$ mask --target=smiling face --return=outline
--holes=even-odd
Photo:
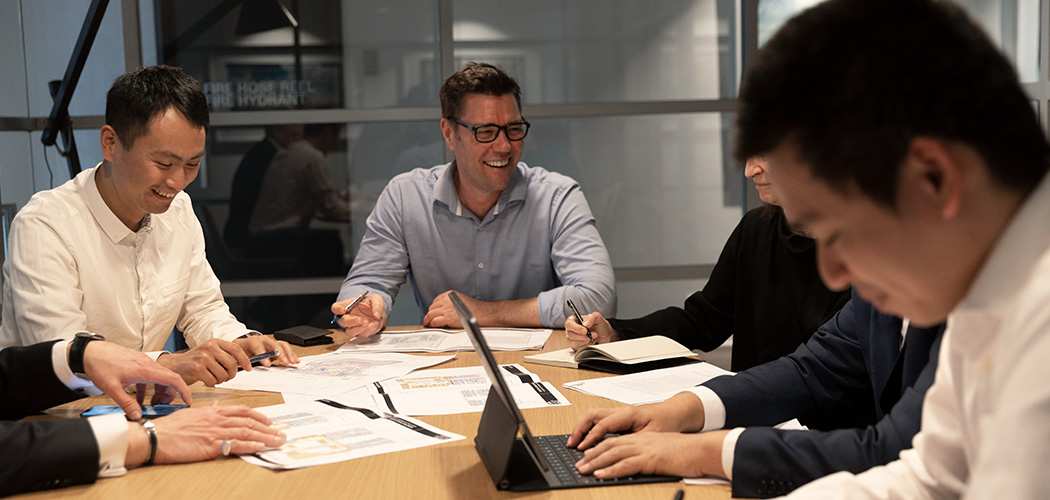
[[[507,186],[521,156],[523,141],[509,141],[502,129],[494,142],[481,143],[476,140],[472,131],[452,121],[443,118],[440,123],[447,146],[454,152],[457,169],[456,173],[457,189],[462,202],[473,210],[476,205],[486,206],[484,212],[494,205],[503,189]],[[516,101],[512,94],[493,96],[475,93],[467,93],[462,100],[460,121],[473,126],[492,124],[501,126],[523,121]]]
[[[745,176],[753,180],[757,191],[761,200],[766,203],[772,205],[779,205],[776,197],[773,191],[771,182],[767,173],[768,162],[765,157],[752,157],[747,160],[745,168]]]
[[[789,222],[816,240],[818,271],[829,289],[842,290],[850,286],[882,312],[909,318],[916,324],[927,325],[942,321],[967,291],[980,265],[982,257],[983,236],[966,235],[974,226],[959,222],[959,177],[942,169],[944,160],[927,161],[910,154],[900,169],[896,207],[888,207],[863,194],[852,184],[842,188],[814,178],[811,169],[797,158],[793,146],[785,142],[768,154],[768,174],[773,182],[773,189]]]
[[[167,211],[176,195],[196,178],[204,151],[205,130],[195,125],[172,107],[150,119],[148,132],[136,139],[130,149],[125,149],[114,129],[107,125],[102,128],[101,141],[103,156],[106,161],[96,174],[99,191],[107,205],[127,227],[137,231],[146,213],[158,214]]]

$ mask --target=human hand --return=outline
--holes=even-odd
[[[333,314],[340,315],[338,325],[344,329],[351,338],[358,337],[369,337],[380,331],[385,325],[388,320],[383,297],[379,294],[371,293],[366,296],[352,309],[344,314],[346,306],[352,302],[353,298],[333,303],[331,307]]]
[[[244,405],[230,406],[213,405],[208,407],[184,409],[153,421],[158,442],[154,463],[163,464],[193,462],[212,459],[222,454],[222,441],[230,441],[230,452],[236,454],[246,454],[258,452],[264,448],[282,446],[287,436],[270,426],[273,422],[262,414]],[[125,463],[128,468],[144,463],[148,455],[148,438],[144,430],[134,429],[141,426],[135,422],[129,422],[129,440]]]
[[[453,305],[450,297],[451,289],[438,295],[430,306],[423,320],[424,327],[441,328],[464,328]],[[457,294],[466,306],[474,312],[476,308],[476,305],[480,302],[472,298],[461,293],[457,292]]]
[[[197,381],[201,381],[207,386],[211,387],[233,378],[236,374],[238,366],[245,367],[250,367],[248,355],[242,347],[234,342],[213,338],[202,344],[181,353],[162,354],[156,361],[180,374],[187,384],[191,384]]]
[[[155,384],[155,391],[152,400],[152,404],[166,404],[171,402],[178,392],[186,403],[192,403],[192,395],[186,383],[179,374],[157,363],[144,353],[131,350],[110,342],[102,341],[93,341],[86,344],[84,352],[84,372],[96,387],[120,405],[129,418],[141,418],[141,409],[140,404],[145,394],[145,385],[151,383]],[[125,391],[125,387],[133,384],[138,385],[137,398],[133,398]]]
[[[650,405],[636,406],[629,406],[613,409],[589,409],[576,423],[566,444],[568,447],[586,450],[602,439],[607,433],[639,432],[644,431],[667,432],[688,432],[702,429],[704,422],[703,404],[693,393],[686,392],[678,394],[663,402]]]
[[[598,344],[611,342],[619,339],[618,333],[614,330],[609,322],[598,312],[593,312],[582,317],[583,323],[581,326],[571,314],[565,321],[565,329],[569,344],[574,352],[586,345],[593,343]],[[587,337],[588,329],[594,338],[593,340]]]
[[[284,341],[278,341],[271,335],[252,335],[247,337],[236,339],[233,342],[242,348],[249,356],[266,353],[275,350],[279,351],[277,359],[282,365],[287,366],[298,364],[299,359],[290,345]],[[258,362],[263,366],[270,366],[273,362],[268,358],[264,358]],[[247,371],[251,370],[250,363],[247,367],[241,366]]]
[[[706,475],[725,476],[721,463],[721,449],[726,431],[717,431],[712,433],[686,434],[671,432],[647,432],[608,438],[585,452],[584,457],[575,464],[580,474],[591,474],[600,479],[610,479],[636,474],[662,474],[686,477],[700,477]]]

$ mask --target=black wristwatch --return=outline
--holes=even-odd
[[[103,336],[86,332],[78,332],[72,341],[68,357],[68,365],[72,372],[78,377],[85,379],[89,379],[85,372],[84,363],[84,354],[86,346],[90,342],[100,340],[106,340]]]

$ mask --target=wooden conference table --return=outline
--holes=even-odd
[[[467,499],[505,498],[522,499],[638,499],[671,500],[678,489],[683,489],[687,500],[727,499],[731,497],[729,486],[686,486],[679,483],[622,486],[529,492],[497,491],[473,445],[481,412],[463,414],[416,417],[441,429],[463,435],[466,439],[450,443],[290,471],[273,471],[249,464],[233,456],[195,464],[158,465],[130,470],[125,477],[100,480],[94,484],[27,494],[11,498],[85,499],[246,498],[326,499],[330,498]],[[571,406],[522,410],[531,430],[538,435],[568,433],[579,415],[589,408],[616,407],[621,403],[563,388],[562,383],[608,375],[593,371],[569,369],[526,363],[526,368],[557,387],[572,402]],[[206,406],[217,400],[221,404],[242,404],[257,407],[283,403],[282,395],[275,393],[208,388],[199,383],[192,386],[195,406]],[[74,418],[84,409],[96,404],[107,404],[108,398],[96,395],[48,410],[51,415]],[[480,365],[475,352],[458,352],[455,359],[434,368],[447,368]],[[300,356],[334,351],[347,337],[343,332],[335,332],[335,344],[295,349]],[[498,363],[522,363],[523,356],[536,351],[494,352]],[[543,351],[564,349],[568,344],[561,330],[555,330]]]

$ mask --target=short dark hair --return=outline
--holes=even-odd
[[[313,123],[304,125],[304,136],[309,137],[313,137],[330,130],[338,132],[341,124],[339,123]]]
[[[760,51],[741,85],[737,122],[736,157],[743,159],[768,152],[787,140],[794,145],[800,161],[808,165],[814,176],[837,188],[851,183],[874,200],[894,208],[899,168],[914,136],[929,136],[963,143],[975,149],[987,164],[992,177],[1004,186],[1026,194],[1041,180],[1050,165],[1050,147],[1010,62],[997,49],[982,31],[958,6],[935,0],[906,0],[884,1],[829,0],[789,20]]]
[[[142,67],[119,76],[107,93],[105,118],[107,124],[113,128],[125,149],[130,149],[138,138],[147,134],[150,120],[167,109],[173,107],[195,125],[206,130],[209,125],[209,115],[206,98],[198,81],[176,67],[159,65],[148,67]]]
[[[442,117],[448,119],[457,119],[461,111],[460,106],[465,95],[469,93],[476,93],[493,96],[500,96],[513,93],[520,113],[521,107],[521,95],[520,88],[516,80],[497,67],[486,63],[470,62],[448,78],[442,86],[439,93],[442,109]]]

